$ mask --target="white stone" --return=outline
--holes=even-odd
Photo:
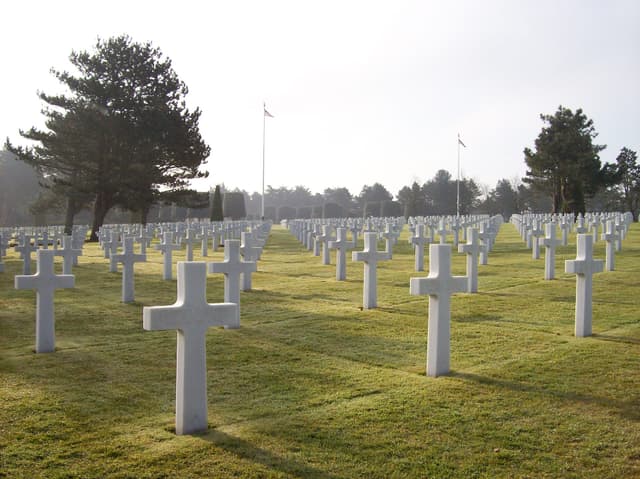
[[[184,242],[186,245],[186,261],[190,262],[193,261],[193,251],[195,243],[199,241],[196,235],[194,230],[190,228],[187,230],[186,235]]]
[[[134,262],[146,262],[146,254],[134,254],[134,237],[124,237],[124,252],[120,254],[116,254],[111,257],[116,263],[123,263],[122,288],[122,302],[126,303],[135,302],[134,272]]]
[[[354,242],[347,241],[347,230],[344,228],[337,228],[336,233],[337,235],[336,240],[329,241],[328,248],[336,250],[336,281],[342,281],[346,280],[346,252],[356,246]]]
[[[25,235],[20,245],[14,247],[15,251],[20,253],[21,257],[23,260],[23,275],[31,275],[31,253],[38,250],[37,245],[31,245],[31,236]]]
[[[240,283],[241,275],[245,273],[255,272],[257,268],[255,262],[249,262],[241,260],[240,253],[240,240],[226,240],[225,243],[224,261],[208,263],[208,273],[220,273],[224,274],[224,301],[227,303],[234,303],[238,305],[237,312],[238,317],[237,324],[238,328],[240,324]]]
[[[565,272],[571,274],[576,274],[576,297],[575,320],[575,337],[581,337],[592,336],[592,275],[603,271],[603,260],[593,260],[593,240],[592,235],[586,234],[577,234],[577,256],[575,260],[569,260],[565,261]]]
[[[209,227],[207,226],[202,226],[201,229],[200,239],[201,241],[201,256],[203,257],[207,257],[208,255],[208,251],[209,231]]]
[[[37,271],[35,275],[18,275],[14,277],[16,289],[36,289],[36,353],[54,352],[55,348],[54,290],[57,289],[74,287],[74,275],[55,275],[54,270],[54,250],[39,250],[37,254]]]
[[[333,241],[332,235],[332,231],[333,227],[330,225],[322,225],[322,235],[319,236],[322,246],[322,265],[330,265],[330,249],[328,245],[329,241]]]
[[[431,243],[431,238],[425,237],[424,232],[425,228],[425,224],[417,224],[415,230],[414,235],[410,237],[409,241],[414,247],[414,267],[415,271],[424,271],[424,246]]]
[[[559,243],[559,242],[556,238],[556,226],[555,222],[545,224],[546,234],[542,244],[545,246],[545,269],[544,280],[553,280],[555,277],[555,250]]]
[[[601,239],[605,241],[605,250],[606,254],[605,261],[605,265],[606,271],[614,271],[615,267],[615,245],[619,237],[618,233],[616,232],[615,225],[613,221],[608,221],[606,226],[606,230],[601,234]]]
[[[467,287],[466,291],[469,293],[478,293],[478,266],[479,256],[482,250],[486,249],[486,245],[481,245],[478,237],[479,233],[477,228],[469,227],[467,229],[467,244],[458,244],[458,252],[466,254],[466,261]]]
[[[172,251],[180,249],[179,245],[173,243],[173,232],[165,232],[163,236],[163,242],[157,245],[155,245],[155,249],[159,251],[163,254],[163,280],[172,280],[172,267],[173,263],[172,258]]]
[[[435,377],[449,373],[450,368],[450,337],[451,295],[457,292],[465,292],[468,287],[468,278],[464,276],[451,276],[451,246],[431,244],[430,248],[429,263],[429,275],[425,278],[410,278],[410,295],[429,295],[428,329],[426,374],[431,377]]]
[[[242,232],[241,235],[241,241],[240,252],[245,262],[257,262],[260,255],[261,248],[254,245],[254,238],[252,233]],[[252,271],[246,271],[241,274],[241,291],[248,291],[252,289]]]
[[[65,235],[63,238],[63,243],[62,248],[56,249],[55,256],[62,256],[63,260],[63,274],[68,275],[72,274],[72,268],[77,259],[82,253],[82,249],[74,249],[73,246],[72,235]]]
[[[537,220],[534,220],[534,225],[530,232],[532,239],[532,259],[540,259],[540,250],[539,246],[540,246],[539,238],[544,237],[544,230],[540,226]]]
[[[207,329],[212,326],[239,327],[238,305],[230,303],[209,304],[206,299],[206,277],[207,267],[204,262],[178,262],[177,271],[177,301],[173,305],[167,306],[143,307],[143,326],[145,330],[177,330],[176,397],[176,434],[180,435],[196,433],[207,429],[206,348],[205,342]]]
[[[389,255],[389,259],[392,259],[393,247],[396,243],[400,234],[393,230],[393,225],[387,223],[385,227],[385,232],[381,235],[385,240],[385,252]]]
[[[364,251],[352,252],[352,261],[364,261],[363,294],[363,309],[371,309],[377,307],[377,265],[378,261],[386,260],[390,259],[388,254],[377,250],[377,233],[367,232],[364,235]]]

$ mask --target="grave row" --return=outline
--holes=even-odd
[[[143,308],[143,326],[145,330],[177,329],[178,342],[176,393],[176,433],[187,435],[207,428],[205,332],[210,326],[221,325],[227,328],[240,327],[239,294],[237,299],[226,292],[231,283],[239,285],[239,275],[255,271],[255,267],[239,268],[231,267],[239,257],[241,243],[237,240],[225,240],[225,263],[178,262],[177,301],[172,305]],[[449,372],[451,294],[472,290],[469,264],[466,276],[452,276],[451,271],[451,244],[431,244],[429,250],[429,276],[410,279],[410,295],[429,295],[429,317],[427,359],[427,375],[435,377]],[[593,260],[593,238],[591,234],[579,233],[577,239],[577,258],[565,263],[566,272],[577,274],[576,315],[576,336],[591,335],[591,303],[592,275],[603,270],[602,260]],[[42,301],[51,299],[51,332],[53,328],[53,290],[57,287],[73,287],[73,275],[54,275],[53,270],[53,252],[42,249],[38,251],[38,272],[33,276],[15,276],[16,288],[35,288],[38,292],[38,315]],[[364,231],[364,251],[353,252],[352,259],[365,263],[365,284],[374,285],[377,260],[391,259],[392,253],[376,251],[380,231]],[[225,274],[225,302],[220,304],[206,303],[206,273],[221,272]],[[346,247],[356,241],[348,242],[346,228],[337,227],[335,240],[330,236],[324,239],[328,248],[336,249],[343,265]],[[471,255],[478,253],[480,228],[468,227],[465,234],[468,243],[459,245],[459,251]],[[114,255],[119,260],[133,255],[133,238],[123,235],[125,250],[122,256]],[[400,234],[402,225],[396,225],[396,232],[387,222],[384,226],[385,241],[394,233]],[[415,222],[413,237],[422,237],[425,223]],[[488,229],[498,229],[501,218],[488,219]],[[164,245],[173,244],[171,231],[163,231]],[[368,293],[365,285],[365,302],[372,299],[375,308],[375,293]],[[483,245],[489,250],[489,242],[495,241],[495,236]],[[321,225],[327,234],[330,225]],[[419,241],[414,246],[424,247]],[[444,221],[442,231],[447,230]]]

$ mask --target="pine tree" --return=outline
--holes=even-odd
[[[212,201],[210,218],[212,222],[219,222],[224,220],[223,208],[220,187],[220,185],[216,185]]]

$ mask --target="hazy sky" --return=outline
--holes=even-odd
[[[126,33],[139,42],[150,41],[172,60],[177,74],[189,86],[188,106],[202,108],[201,133],[212,150],[207,166],[212,176],[194,186],[202,190],[215,182],[256,192],[262,189],[262,101],[275,118],[266,120],[266,184],[274,187],[304,185],[314,192],[344,185],[357,195],[365,184],[382,183],[393,193],[416,180],[423,183],[444,167],[456,177],[457,132],[469,148],[461,150],[462,174],[493,188],[498,179],[524,175],[523,147],[532,146],[541,128],[540,113],[554,113],[559,105],[583,109],[599,133],[597,142],[609,145],[600,158],[613,162],[623,145],[638,151],[640,144],[640,0],[513,1],[258,1],[118,1],[100,2],[51,0],[3,3],[0,41],[2,67],[0,95],[0,138],[22,143],[17,130],[42,125],[41,106],[35,92],[59,93],[60,87],[49,72],[49,68],[69,69],[68,56],[72,50],[91,50],[98,37],[105,38]]]

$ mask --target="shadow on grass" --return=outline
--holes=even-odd
[[[640,339],[636,338],[628,337],[615,336],[603,334],[594,334],[591,336],[595,339],[598,339],[606,341],[640,345]]]
[[[196,436],[222,449],[243,459],[258,463],[269,468],[282,473],[288,476],[295,477],[329,479],[338,477],[328,473],[294,461],[285,458],[279,457],[268,451],[257,447],[249,442],[227,434],[217,430],[209,430],[207,433]]]
[[[517,392],[531,393],[556,398],[567,401],[577,401],[588,404],[594,404],[609,410],[613,409],[624,418],[635,421],[640,421],[640,399],[629,401],[624,401],[571,392],[558,391],[550,389],[545,389],[538,386],[519,382],[498,379],[471,373],[452,371],[448,376],[472,382],[511,390]]]

